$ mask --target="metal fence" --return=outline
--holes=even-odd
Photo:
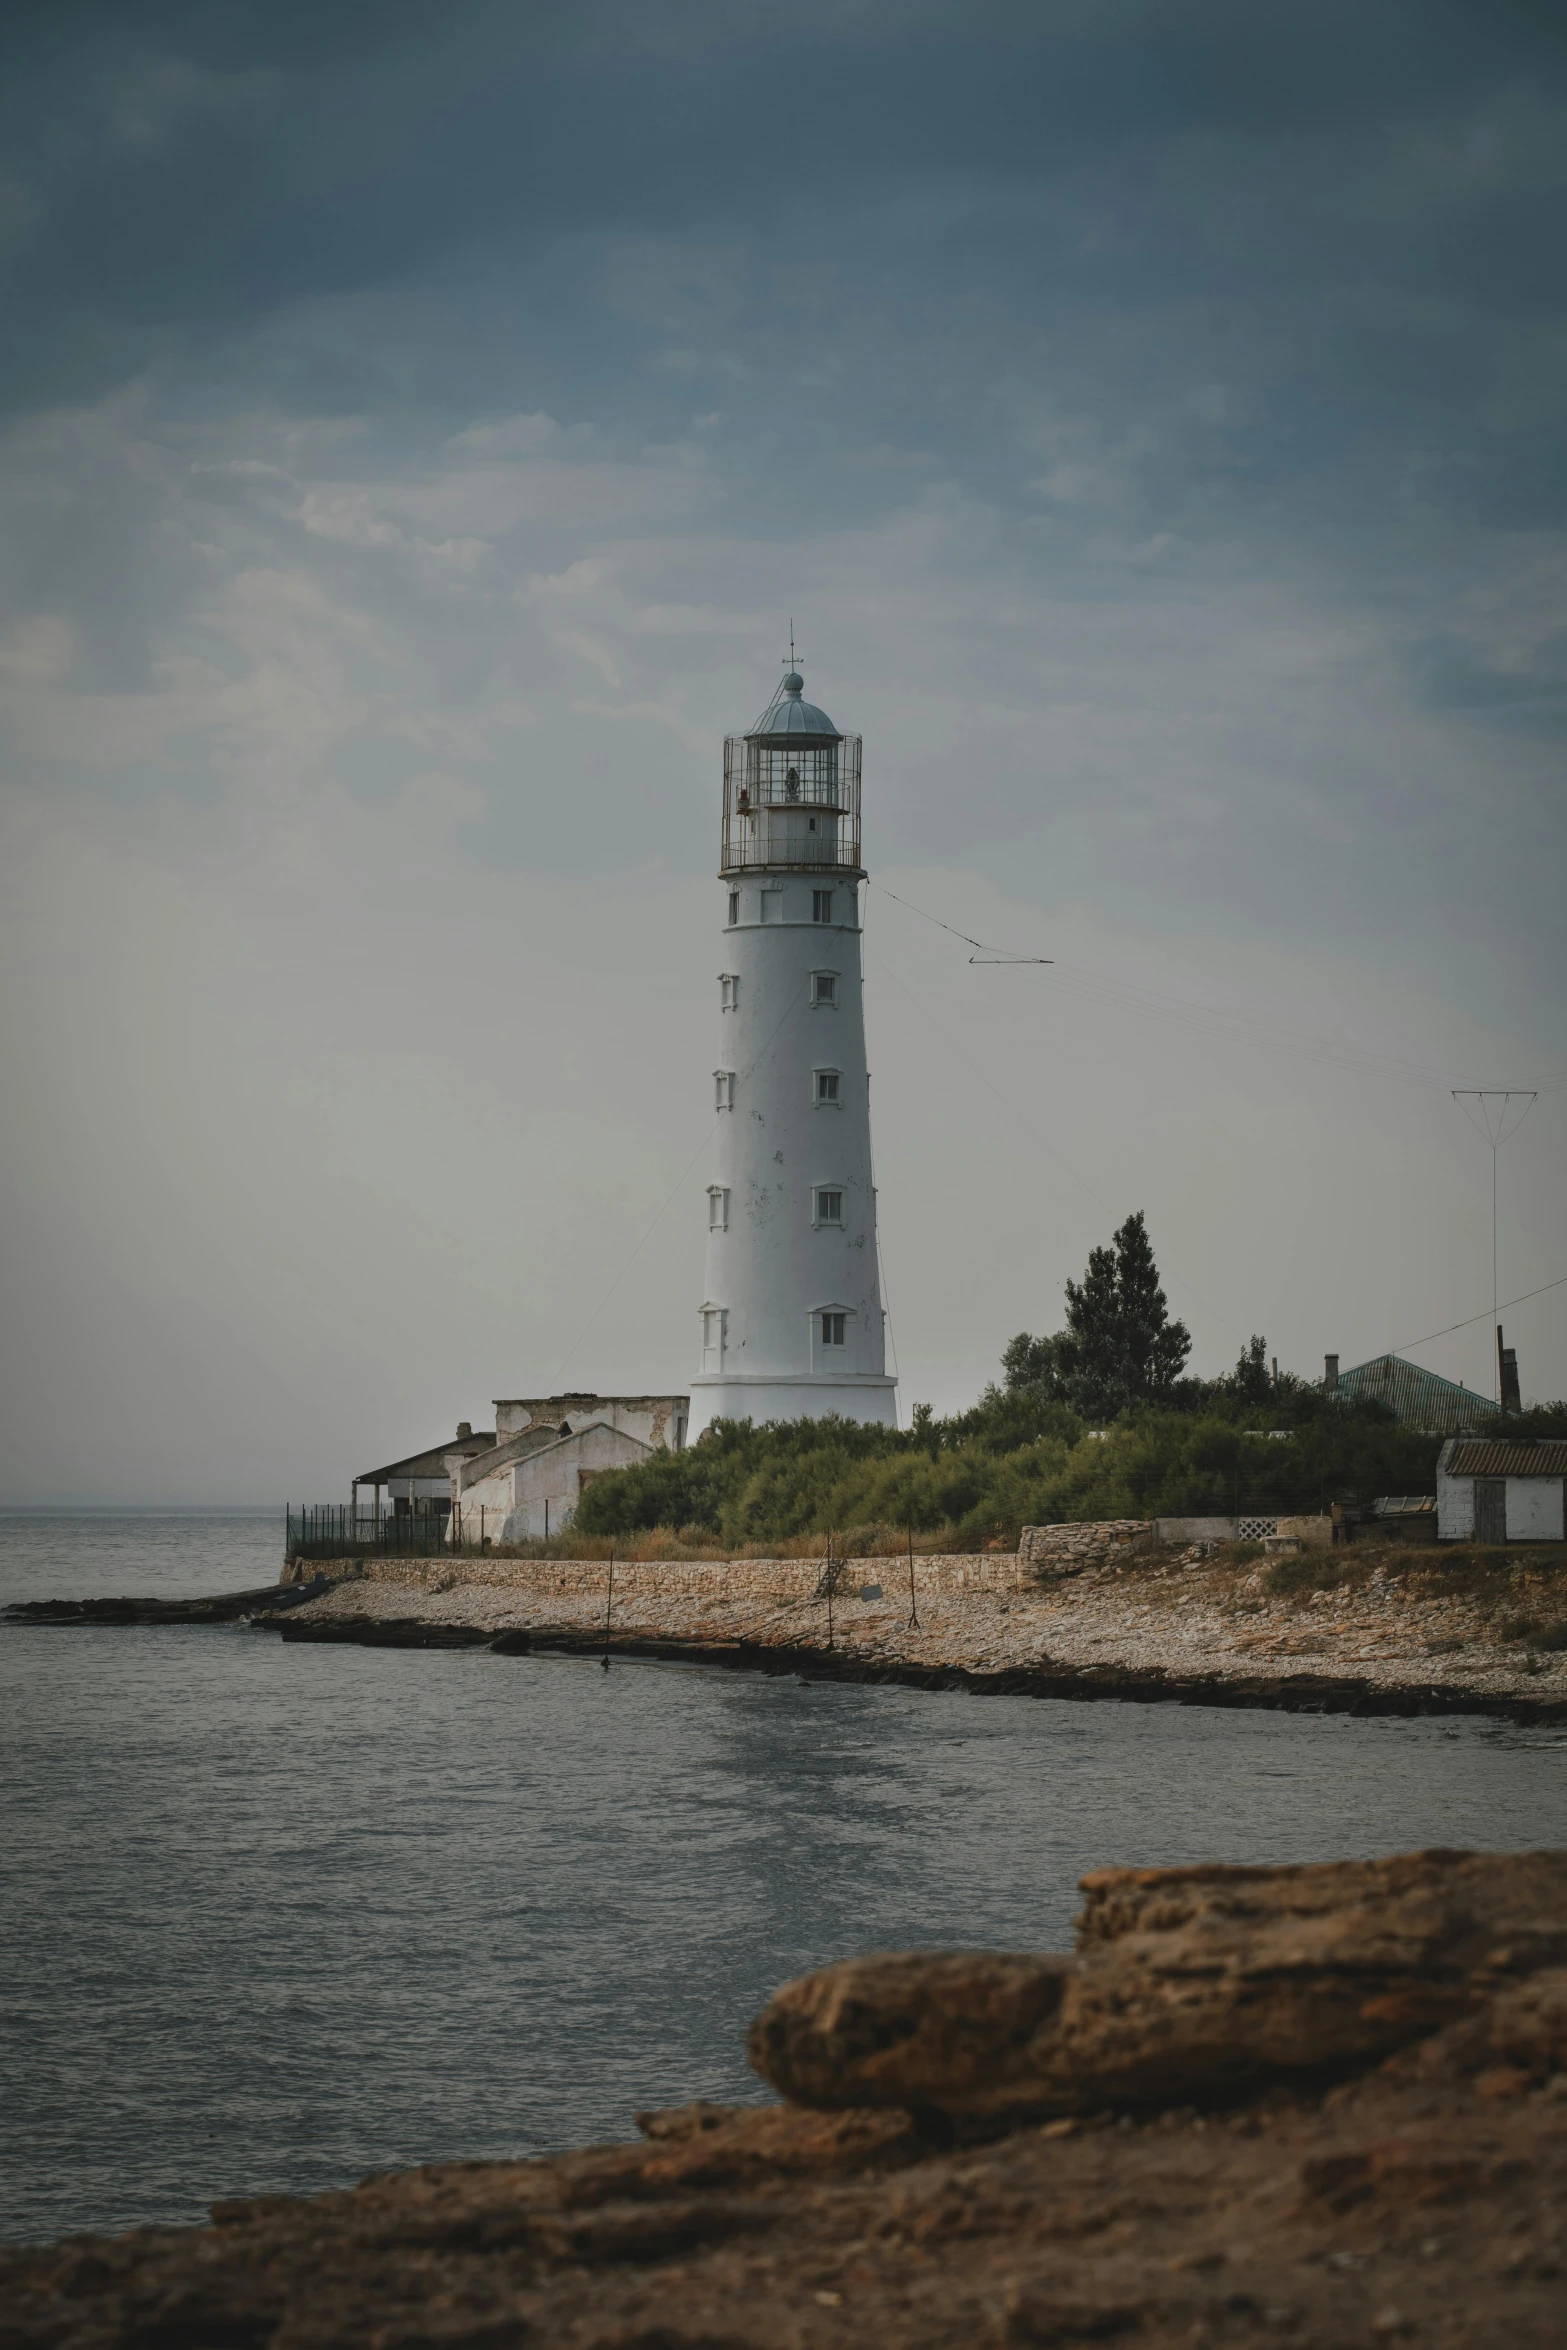
[[[302,1506],[297,1512],[290,1505],[286,1513],[285,1555],[289,1560],[375,1554],[437,1555],[446,1551],[448,1520],[444,1512],[366,1512],[347,1505]]]

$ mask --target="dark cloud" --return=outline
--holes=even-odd
[[[713,219],[788,223],[793,207],[851,206],[869,190],[969,179],[1048,190],[1093,164],[1101,234],[1043,241],[1051,268],[1115,294],[1159,271],[1250,292],[1264,257],[1291,278],[1321,258],[1344,141],[1474,114],[1496,95],[1559,81],[1559,54],[1525,16],[1423,5],[1265,13],[1233,5],[1080,9],[821,9],[782,17],[730,6],[661,11],[467,5],[450,8],[55,8],[38,13],[8,81],[3,121],[13,181],[13,297],[23,328],[23,381],[53,394],[145,355],[180,324],[241,321],[310,294],[379,285],[501,237],[523,263],[554,237],[617,224],[666,231]],[[1424,232],[1429,264],[1494,290],[1497,270],[1529,291],[1544,249],[1499,190],[1475,187],[1460,219]],[[1398,188],[1339,232],[1412,257]],[[1440,200],[1444,158],[1430,157],[1426,193]],[[1289,143],[1284,175],[1269,170],[1267,142]],[[1222,142],[1176,154],[1170,142]]]

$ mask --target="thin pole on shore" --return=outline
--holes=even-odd
[[[611,1545],[608,1564],[608,1589],[606,1607],[605,1632],[605,1652],[602,1659],[602,1669],[607,1672],[611,1662],[609,1650],[611,1613],[613,1602],[613,1568],[614,1562],[613,1549]]]
[[[913,1544],[912,1539],[912,1523],[907,1527],[908,1543],[908,1566],[911,1609],[909,1628],[920,1628],[916,1600]]]
[[[826,1581],[828,1611],[828,1631],[827,1648],[832,1651],[834,1645],[833,1618],[834,1574],[833,1547],[833,1536],[829,1533],[827,1554]]]

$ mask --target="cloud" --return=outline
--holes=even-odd
[[[198,7],[133,0],[12,16],[0,246],[10,256],[0,449],[0,787],[9,925],[10,1257],[47,1376],[15,1401],[10,1489],[35,1491],[75,1390],[109,1418],[146,1330],[157,1370],[123,1470],[178,1488],[183,1453],[160,1429],[201,1426],[209,1492],[256,1491],[240,1430],[289,1397],[267,1479],[325,1478],[340,1441],[380,1456],[483,1404],[484,1381],[544,1376],[692,1152],[709,985],[718,745],[765,700],[793,617],[816,694],[865,740],[871,869],[938,913],[1154,990],[1242,1006],[1439,1070],[1537,1072],[1559,1059],[1567,551],[1567,335],[1556,265],[1567,153],[1563,49],[1545,12],[1440,6],[1301,13],[1131,0],[1080,6],[630,7]],[[1101,996],[989,992],[875,900],[878,1133],[896,1336],[923,1391],[957,1403],[1129,1207],[1148,1205],[1212,1368],[1265,1325],[1287,1359],[1366,1351],[1473,1309],[1468,1195],[1434,1101],[1137,1020]],[[601,1323],[605,1378],[679,1376],[695,1221]],[[1517,1163],[1515,1256],[1549,1278],[1558,1123],[1541,1114]],[[1567,1357],[1542,1321],[1531,1359],[1567,1387]],[[987,1216],[956,1246],[953,1207],[980,1183]],[[396,1335],[415,1297],[426,1337],[411,1360]]]

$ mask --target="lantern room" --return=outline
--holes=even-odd
[[[791,667],[765,713],[750,732],[725,742],[721,877],[759,868],[828,871],[845,876],[860,876],[860,811],[861,737],[840,734],[824,711],[803,699],[803,676]]]

